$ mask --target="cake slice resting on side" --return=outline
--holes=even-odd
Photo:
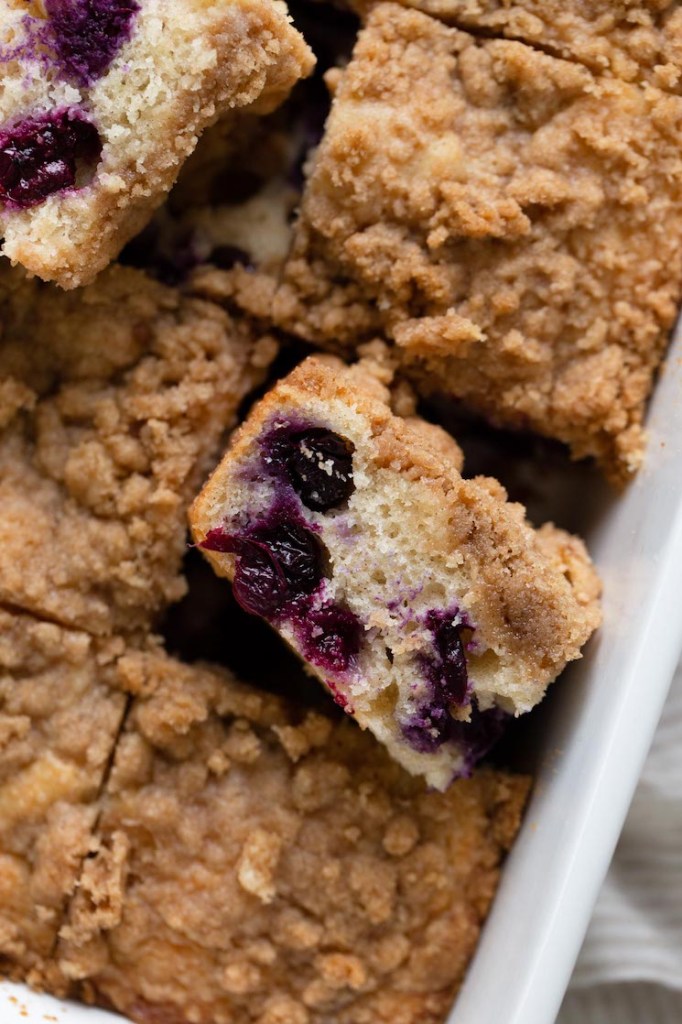
[[[536,532],[525,520],[522,506],[507,502],[503,488],[490,478],[462,479],[460,451],[448,435],[418,419],[393,415],[387,390],[364,361],[349,369],[336,360],[310,357],[256,406],[191,510],[193,536],[218,573],[229,576],[240,604],[269,621],[306,661],[343,708],[378,737],[398,762],[440,789],[468,770],[496,739],[505,716],[525,713],[540,701],[549,683],[575,658],[599,622],[599,583],[581,541],[548,524]]]
[[[282,102],[298,79],[309,73],[315,61],[310,50],[291,24],[285,4],[275,0],[46,0],[34,3],[4,4],[0,16],[0,57],[4,74],[0,94],[0,230],[4,237],[3,253],[39,276],[69,289],[90,282],[120,251],[124,244],[144,226],[170,189],[204,129],[219,118],[244,107],[265,114]]]

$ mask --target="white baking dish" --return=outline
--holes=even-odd
[[[650,439],[645,467],[623,497],[615,497],[593,477],[590,487],[561,485],[553,502],[569,502],[580,508],[579,523],[605,582],[605,623],[582,661],[573,666],[519,734],[514,757],[520,768],[532,768],[538,779],[519,839],[506,865],[500,890],[464,987],[453,1010],[450,1024],[553,1024],[657,722],[682,646],[682,334],[680,330],[650,409],[648,424]],[[4,1024],[109,1024],[122,1018],[30,993],[24,987],[0,983],[0,1021]]]
[[[449,1024],[551,1024],[555,1019],[659,718],[682,646],[682,330],[680,326],[648,414],[649,442],[645,466],[623,497],[582,493],[576,499],[585,503],[583,531],[604,581],[604,624],[582,661],[572,666],[534,716],[532,743],[537,782],[524,825],[505,868],[503,880],[475,958]]]

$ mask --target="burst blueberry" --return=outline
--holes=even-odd
[[[233,586],[235,596],[245,610],[271,619],[291,613],[296,602],[316,590],[323,577],[323,550],[315,535],[295,520],[281,518],[275,525],[262,526],[242,535],[219,530],[210,531],[202,545],[203,549],[237,554]]]
[[[45,7],[50,23],[55,53],[63,71],[81,85],[90,85],[107,71],[122,45],[131,37],[133,18],[141,7],[136,0],[46,0]]]
[[[284,474],[306,507],[314,511],[325,512],[338,507],[347,501],[354,491],[353,464],[354,445],[347,439],[325,428],[313,427],[298,429],[286,425],[275,429],[263,442],[264,455],[269,465]]]
[[[101,154],[101,141],[96,127],[77,109],[65,109],[27,118],[0,133],[0,201],[7,205],[24,208],[38,204],[53,194],[76,185],[80,167],[92,166]]]
[[[339,674],[347,672],[359,654],[363,633],[362,624],[356,615],[349,609],[338,604],[331,604],[309,611],[297,624],[296,632],[303,648],[304,656],[312,663],[327,672]]]
[[[436,656],[428,659],[428,672],[436,687],[438,692],[447,702],[462,706],[467,703],[469,692],[469,685],[466,658],[462,641],[463,624],[457,621],[453,615],[432,611],[427,614],[427,624],[433,634]]]
[[[457,723],[450,712],[453,706],[464,707],[470,700],[470,686],[462,633],[470,627],[457,611],[431,610],[426,617],[426,624],[433,637],[433,653],[420,657],[420,664],[428,683],[430,694],[418,706],[413,714],[401,727],[405,737],[414,748],[424,753],[433,753],[441,746],[453,738]]]

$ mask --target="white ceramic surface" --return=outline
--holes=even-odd
[[[597,485],[568,496],[564,485],[560,501],[575,501],[582,506],[582,526],[605,583],[605,623],[583,660],[572,667],[532,719],[527,751],[517,752],[537,773],[537,785],[519,838],[506,865],[500,890],[469,975],[451,1016],[450,1024],[553,1024],[656,725],[682,645],[682,333],[678,335],[649,413],[650,440],[645,468],[623,496],[616,498]],[[0,1021],[4,1024],[113,1024],[122,1018],[28,993],[23,987],[0,983]]]
[[[648,414],[649,442],[645,467],[623,497],[605,499],[587,512],[589,518],[585,534],[604,581],[604,625],[584,659],[568,671],[536,716],[535,736],[542,735],[536,754],[537,785],[521,833],[506,866],[497,899],[466,982],[452,1014],[449,1024],[553,1024],[658,721],[682,646],[682,333],[679,329]]]

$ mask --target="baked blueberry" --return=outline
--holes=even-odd
[[[10,207],[25,208],[41,203],[50,195],[75,186],[79,169],[83,166],[94,164],[99,158],[102,146],[97,129],[79,109],[64,109],[24,119],[15,125],[0,132],[0,200]]]
[[[55,52],[61,67],[67,75],[82,85],[90,85],[105,73],[122,45],[130,38],[133,20],[140,7],[136,0],[45,0],[45,9],[48,14]]]
[[[265,440],[263,446],[266,460],[275,468],[282,470],[305,506],[314,511],[325,512],[342,505],[354,493],[353,464],[354,446],[349,440],[326,428],[314,427],[299,429],[284,426],[275,429]]]
[[[461,706],[466,704],[469,696],[469,683],[464,646],[462,640],[462,632],[467,626],[458,619],[458,614],[430,611],[426,617],[426,623],[433,636],[434,646],[434,654],[424,656],[424,660],[426,672],[437,694],[444,702]]]
[[[322,670],[335,673],[346,673],[359,653],[363,634],[363,627],[357,616],[349,609],[338,604],[331,604],[308,612],[297,624],[296,631],[308,660]]]
[[[302,524],[283,516],[270,525],[258,527],[243,534],[233,534],[220,528],[211,531],[200,546],[205,550],[232,553],[237,556],[234,579],[234,595],[245,610],[270,618],[287,614],[292,611],[291,604],[316,590],[323,578],[323,550],[316,536]]]

